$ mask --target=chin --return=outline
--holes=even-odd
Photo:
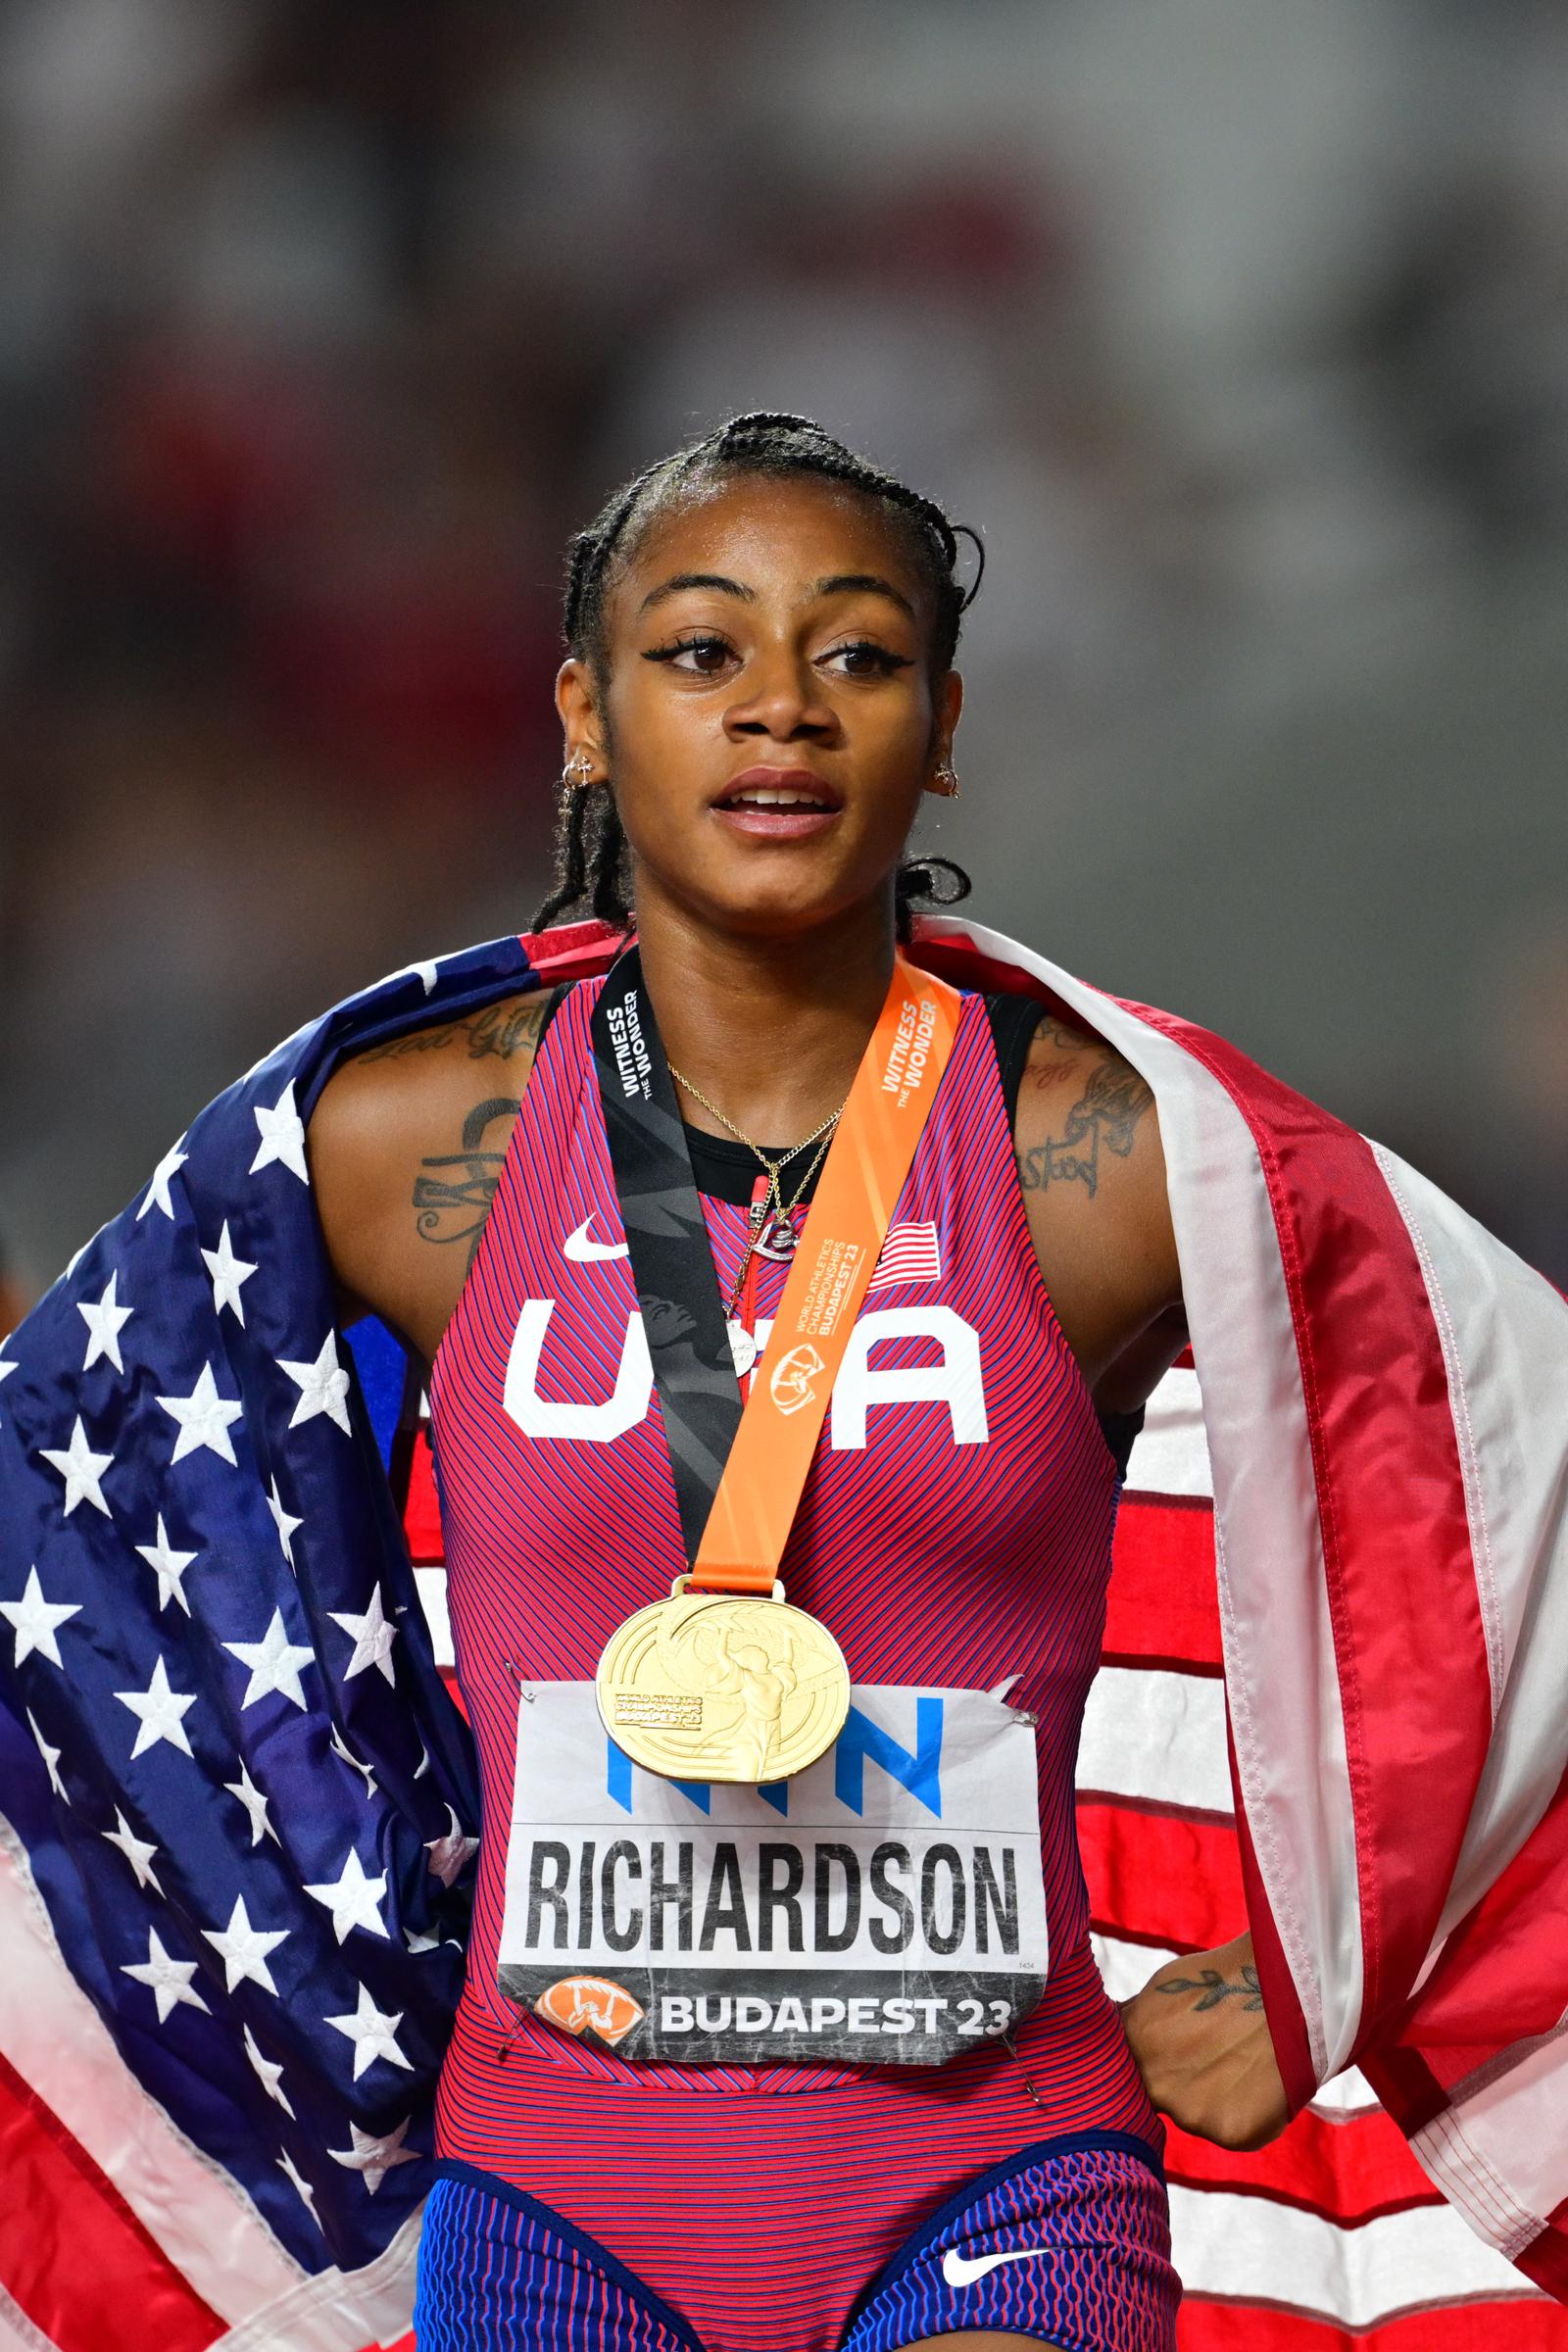
[[[865,905],[865,893],[842,888],[817,892],[800,890],[759,892],[755,888],[711,900],[704,909],[704,919],[731,934],[761,939],[783,939],[808,936],[841,919]]]

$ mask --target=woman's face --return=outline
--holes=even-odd
[[[922,792],[949,750],[962,695],[956,672],[931,677],[932,598],[903,537],[874,502],[817,479],[742,476],[685,499],[655,522],[612,589],[606,613],[607,680],[568,661],[557,686],[569,753],[587,750],[600,776],[609,772],[635,862],[635,897],[644,921],[657,902],[719,930],[776,937],[809,929],[863,905],[883,906]]]

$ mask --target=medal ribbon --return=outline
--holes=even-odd
[[[612,966],[594,1010],[592,1036],[610,1152],[669,1448],[694,1589],[748,1593],[771,1592],[836,1377],[956,1035],[961,1000],[956,990],[897,957],[888,994],[840,1119],[764,1352],[742,1412],[727,1330],[678,1107],[635,949]]]

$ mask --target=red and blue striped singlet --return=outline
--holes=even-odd
[[[526,2190],[602,2243],[701,2325],[761,2289],[828,2331],[892,2250],[972,2176],[1054,2135],[1108,2130],[1163,2141],[1092,1955],[1074,1822],[1073,1772],[1083,1703],[1100,1655],[1118,1476],[1085,1385],[1054,1317],[1027,1226],[986,1001],[966,994],[956,1036],[836,1388],[781,1569],[791,1601],[824,1620],[844,1648],[855,1684],[996,1690],[1038,1718],[1040,1825],[1051,1959],[1047,1987],[1010,2048],[990,2041],[941,2067],[630,2065],[600,2044],[559,2033],[504,1997],[496,1984],[520,1679],[530,1684],[591,1681],[604,1643],[628,1614],[664,1595],[687,1565],[658,1399],[626,1333],[637,1306],[607,1148],[588,1024],[600,982],[582,982],[562,998],[531,1073],[479,1251],[432,1368],[431,1398],[459,1680],[479,1747],[483,1828],[466,1983],[439,2090],[436,2151]],[[748,1238],[746,1205],[703,1194],[720,1294],[729,1297]],[[504,1401],[522,1326],[533,1334],[531,1436]],[[772,1317],[788,1269],[758,1258],[752,1315]]]

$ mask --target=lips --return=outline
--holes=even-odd
[[[828,814],[835,813],[843,807],[843,796],[836,787],[810,769],[759,766],[749,768],[733,779],[713,804],[719,811],[769,811]]]
[[[843,795],[836,786],[808,768],[757,765],[734,777],[712,804],[711,813],[727,832],[765,844],[780,845],[806,841],[833,827],[843,808]]]

